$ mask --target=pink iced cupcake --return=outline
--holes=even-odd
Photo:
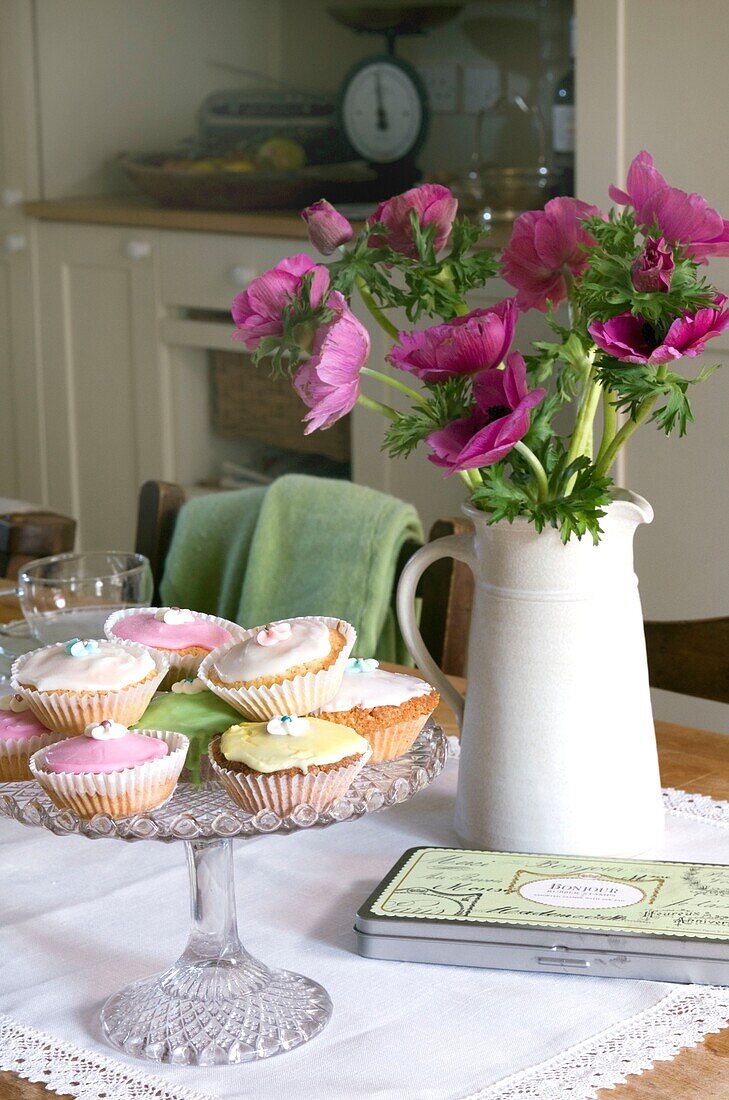
[[[28,759],[37,751],[63,738],[64,734],[52,732],[42,725],[33,714],[27,702],[18,694],[0,695],[0,782],[12,782],[32,779]]]
[[[89,724],[81,736],[69,738],[36,752],[30,760],[30,771],[57,807],[71,811],[81,818],[89,819],[98,814],[106,814],[115,819],[149,811],[163,805],[171,796],[183,767],[189,742],[187,738],[177,733],[149,730],[133,732],[120,723],[105,720]]]
[[[104,628],[107,639],[135,642],[162,653],[167,657],[170,667],[161,688],[168,691],[173,683],[196,675],[202,659],[214,649],[240,639],[244,633],[242,628],[223,618],[176,607],[161,607],[144,609],[128,608],[113,613],[106,622]]]

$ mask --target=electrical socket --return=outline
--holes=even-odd
[[[467,113],[476,113],[493,105],[499,95],[500,89],[500,76],[499,69],[494,65],[469,65],[464,67],[463,92],[463,110]]]
[[[437,63],[433,64],[424,64],[418,67],[418,71],[427,91],[430,110],[436,113],[456,112],[458,102],[458,69],[456,63]]]

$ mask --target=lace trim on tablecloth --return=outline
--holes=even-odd
[[[729,1019],[729,988],[689,986],[673,991],[654,1006],[557,1055],[552,1059],[508,1077],[462,1100],[592,1100],[600,1089],[613,1087],[624,1082],[629,1075],[647,1071],[658,1061],[671,1060],[683,1049],[697,1045],[708,1034],[719,1031],[726,1026]]]
[[[0,1070],[12,1072],[28,1080],[38,1082],[59,1094],[72,1096],[80,1100],[212,1100],[211,1096],[177,1085],[170,1085],[163,1079],[131,1068],[97,1053],[76,1047],[35,1029],[19,1025],[8,1016],[0,1014]]]
[[[646,1071],[657,1061],[673,1059],[680,1050],[700,1043],[706,1035],[721,1030],[729,1021],[729,987],[688,986],[670,991],[659,1003],[545,1061],[467,1096],[462,1100],[592,1100],[599,1090],[620,1084],[630,1075]],[[64,1043],[43,1032],[16,1024],[11,1018],[0,1014],[0,1068],[81,1100],[213,1100],[210,1096],[128,1067],[102,1055]],[[665,808],[672,814],[694,818],[719,827],[729,828],[729,803],[671,788],[663,791]]]
[[[663,790],[664,805],[667,811],[674,814],[700,820],[705,823],[718,826],[729,827],[729,802],[716,800],[704,795],[687,792],[679,789],[667,788]]]

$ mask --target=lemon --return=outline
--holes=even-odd
[[[296,141],[286,138],[269,138],[257,149],[256,160],[259,166],[277,171],[295,171],[303,167],[306,162],[306,155],[302,146]]]

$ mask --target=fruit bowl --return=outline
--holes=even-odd
[[[141,190],[163,205],[184,208],[229,210],[264,209],[284,209],[301,207],[326,195],[331,201],[364,201],[376,175],[368,165],[361,161],[305,166],[292,171],[262,170],[248,167],[243,157],[238,166],[233,162],[221,168],[216,158],[184,159],[179,153],[124,155],[119,162]]]

